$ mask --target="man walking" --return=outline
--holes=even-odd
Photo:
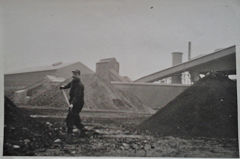
[[[85,131],[84,127],[81,122],[81,120],[79,114],[81,111],[83,107],[84,103],[84,86],[81,81],[80,78],[80,70],[75,70],[71,72],[73,73],[72,79],[73,77],[72,81],[65,86],[61,86],[60,89],[69,89],[70,87],[70,91],[69,93],[70,97],[69,101],[70,105],[69,111],[66,120],[67,129],[68,134],[72,134],[73,126],[75,125],[80,131],[80,136],[81,136],[85,135]]]

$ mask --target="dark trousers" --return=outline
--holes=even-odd
[[[80,108],[82,107],[76,107],[72,106],[74,107],[70,110],[69,110],[66,120],[66,124],[68,129],[68,133],[72,133],[73,128],[74,124],[79,130],[82,130],[84,127],[82,123],[81,124],[81,120],[79,114],[81,110]]]

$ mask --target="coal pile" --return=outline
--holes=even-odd
[[[174,136],[197,137],[236,138],[238,137],[237,109],[237,96],[236,81],[232,81],[227,77],[223,75],[219,74],[211,74],[201,79],[192,86],[186,90],[181,94],[151,117],[139,125],[139,129],[149,132],[156,135],[163,136]]]
[[[4,108],[5,106],[5,111],[4,136],[4,149],[3,154],[6,156],[29,156],[34,155],[34,150],[39,149],[45,149],[49,147],[55,139],[57,139],[59,136],[58,132],[51,129],[48,125],[44,123],[40,123],[34,119],[30,117],[28,113],[16,107],[16,105],[10,100],[6,97],[5,96],[5,101]]]
[[[89,74],[87,75],[81,75],[81,80],[84,85],[85,89],[85,104],[82,110],[97,110],[124,111],[128,111],[141,112],[152,113],[152,109],[144,105],[135,95],[128,93],[122,91],[114,88],[111,84],[105,81],[94,74]],[[66,102],[61,91],[59,89],[60,86],[66,84],[72,80],[70,78],[63,83],[52,84],[50,82],[45,81],[44,85],[41,89],[40,93],[34,94],[31,98],[29,104],[34,105],[42,106],[47,105],[55,107],[66,107]]]

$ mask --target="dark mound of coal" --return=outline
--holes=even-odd
[[[5,96],[5,101],[4,105],[5,109],[5,116],[4,121],[5,119],[4,128],[4,150],[3,154],[7,156],[25,156],[34,155],[34,150],[39,149],[43,149],[48,147],[51,145],[52,141],[58,137],[58,132],[55,132],[48,127],[47,125],[39,122],[29,116],[28,113],[16,107],[16,105],[10,100],[6,97]]]
[[[201,79],[192,86],[186,90],[163,108],[151,117],[139,125],[139,130],[145,130],[156,135],[163,136],[175,136],[198,137],[235,138],[238,138],[237,107],[237,95],[236,82],[231,80],[227,77],[219,74],[212,74]]]

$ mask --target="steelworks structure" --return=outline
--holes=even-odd
[[[168,77],[172,77],[182,75],[180,74],[187,71],[190,73],[192,82],[198,81],[200,73],[201,74],[205,74],[209,72],[222,72],[229,75],[234,74],[236,74],[236,47],[235,45],[230,47],[219,50],[207,55],[202,56],[198,58],[192,59],[186,62],[178,64],[169,68],[150,74],[135,80],[135,82],[147,82],[149,83],[161,80]]]

